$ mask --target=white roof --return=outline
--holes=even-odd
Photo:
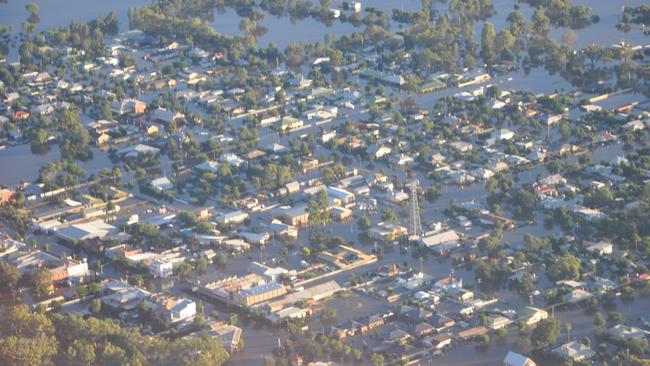
[[[425,246],[430,247],[442,244],[447,243],[457,242],[460,238],[458,234],[457,234],[455,230],[449,230],[444,232],[432,235],[421,239],[422,242]]]
[[[534,361],[533,361],[529,358],[519,354],[509,351],[504,360],[504,365],[509,366],[534,366],[536,365]]]

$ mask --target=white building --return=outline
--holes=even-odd
[[[172,323],[189,319],[192,319],[196,314],[196,303],[188,299],[181,299],[168,309],[169,311],[169,319]]]
[[[503,361],[503,366],[536,366],[536,363],[531,359],[527,357],[511,351],[509,351]]]
[[[613,244],[607,242],[601,241],[600,242],[592,244],[586,247],[586,250],[589,252],[600,256],[612,254],[613,250]]]

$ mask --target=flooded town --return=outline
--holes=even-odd
[[[650,37],[650,3],[640,0],[153,0],[0,0],[0,366],[89,365],[339,366],[348,365],[553,366],[650,366]]]

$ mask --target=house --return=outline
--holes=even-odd
[[[274,298],[285,294],[287,291],[286,287],[280,284],[273,282],[269,283],[263,284],[257,286],[241,290],[234,294],[233,299],[242,306],[251,306]]]
[[[276,235],[287,238],[292,239],[296,239],[298,236],[298,230],[296,227],[282,223],[280,220],[273,220],[268,226],[268,230]]]
[[[395,156],[391,156],[389,159],[389,163],[396,166],[406,166],[414,163],[414,159],[410,156],[404,154],[400,154]]]
[[[354,202],[355,200],[355,195],[352,193],[343,189],[338,188],[334,187],[327,187],[327,192],[328,196],[333,197],[337,199],[344,205],[350,204]]]
[[[352,336],[356,335],[361,333],[361,329],[365,326],[353,320],[348,320],[348,321],[338,324],[332,326],[330,330],[330,335],[338,337],[339,339],[343,339]]]
[[[100,220],[95,220],[93,221],[76,224],[61,228],[59,228],[55,231],[55,235],[59,238],[69,242],[78,242],[98,238],[102,238],[118,232],[117,228]]]
[[[153,189],[159,192],[162,192],[170,190],[174,188],[174,184],[166,177],[162,177],[156,178],[152,180],[151,180],[150,184]]]
[[[270,238],[270,234],[267,232],[262,232],[258,233],[252,232],[239,232],[238,235],[239,236],[244,239],[248,243],[260,246],[266,245],[268,241]]]
[[[581,343],[577,341],[571,341],[560,346],[552,350],[552,354],[553,353],[564,359],[571,359],[575,362],[579,362],[593,358],[595,356],[595,352],[588,346]]]
[[[489,329],[483,326],[476,326],[478,327],[469,328],[462,331],[458,332],[458,337],[462,340],[469,340],[481,335],[489,333]]]
[[[458,234],[455,230],[450,230],[442,232],[425,237],[419,240],[421,244],[428,248],[434,248],[441,245],[452,243],[456,243],[460,240],[460,236]]]
[[[474,298],[474,293],[471,291],[466,289],[460,288],[452,288],[447,291],[448,296],[458,301],[463,303],[467,303],[473,300]]]
[[[408,231],[405,227],[398,225],[385,223],[381,222],[368,230],[367,235],[371,238],[383,241],[384,242],[391,242],[408,235]]]
[[[366,153],[371,157],[376,160],[382,159],[383,157],[387,156],[392,152],[391,148],[374,144],[375,145],[372,145],[366,149]]]
[[[164,108],[160,108],[153,112],[153,117],[154,121],[162,123],[167,125],[173,122],[176,122],[184,119],[185,117],[183,113],[177,112],[173,112]]]
[[[193,300],[178,298],[171,298],[164,301],[164,306],[167,313],[166,320],[170,322],[170,323],[174,323],[188,320],[193,319],[196,314],[196,304]]]
[[[331,208],[330,212],[334,220],[336,220],[340,222],[345,222],[351,219],[352,215],[352,210],[342,207],[334,207],[332,208]]]
[[[302,119],[300,119],[290,116],[286,116],[281,120],[280,125],[280,129],[283,131],[290,131],[298,129],[304,126],[304,123]]]
[[[607,242],[601,241],[600,242],[592,244],[586,247],[585,249],[589,252],[596,255],[601,256],[612,254],[613,250],[613,244]]]
[[[230,239],[226,240],[223,240],[220,244],[225,247],[230,249],[236,252],[244,252],[250,250],[250,244],[246,243],[244,240],[238,239]]]
[[[134,114],[144,114],[147,105],[145,102],[132,98],[128,98],[121,101],[114,102],[111,106],[111,111],[117,115]]]
[[[594,295],[584,289],[578,288],[568,293],[563,297],[565,301],[569,302],[567,303],[575,304],[588,300],[594,296]]]
[[[15,196],[16,192],[14,190],[3,188],[5,189],[0,189],[0,204],[6,204],[10,202]]]
[[[97,133],[95,131],[91,131],[90,135],[91,135],[94,144],[98,146],[107,144],[111,139],[111,136],[107,133],[103,132]]]
[[[425,336],[435,332],[436,330],[433,326],[427,323],[422,322],[422,323],[415,324],[412,326],[411,333],[416,336],[419,337]]]
[[[455,141],[447,145],[458,152],[463,153],[468,152],[473,150],[473,145],[470,143],[462,141]]]
[[[216,322],[209,325],[208,335],[216,338],[226,351],[231,355],[239,351],[241,343],[242,329],[233,325],[226,324],[222,322]]]
[[[376,314],[372,314],[374,315],[370,315],[359,321],[367,330],[367,331],[371,331],[375,329],[377,329],[383,326],[384,324],[384,318],[382,315]]]
[[[249,218],[249,214],[239,210],[234,211],[217,215],[216,221],[226,225],[243,223],[245,221]]]
[[[536,324],[540,321],[548,318],[548,312],[542,309],[537,308],[529,306],[520,311],[518,315],[518,320],[523,322],[530,326]]]
[[[492,315],[488,317],[488,327],[492,330],[497,330],[506,327],[512,323],[512,321],[505,317]]]
[[[135,146],[130,146],[121,150],[116,153],[122,157],[128,159],[136,159],[151,156],[158,156],[160,153],[160,149],[155,147],[150,146],[143,144],[139,144]]]
[[[267,278],[273,282],[280,282],[283,276],[290,273],[289,271],[281,267],[272,268],[263,264],[256,262],[252,262],[249,267],[250,273],[256,273],[263,276]]]
[[[150,272],[156,277],[161,278],[165,278],[170,277],[173,273],[174,267],[172,262],[153,260],[155,261],[150,262],[149,265]]]
[[[536,363],[534,361],[527,357],[511,351],[509,351],[503,361],[503,366],[536,366]]]
[[[305,227],[309,225],[309,214],[306,209],[306,205],[300,205],[295,207],[281,210],[279,216],[282,221],[289,225],[296,227]]]
[[[455,322],[454,320],[444,315],[439,314],[435,314],[430,317],[427,320],[428,323],[435,327],[438,332],[440,331],[451,327],[454,326]]]
[[[492,137],[497,141],[506,140],[510,140],[514,138],[515,137],[515,133],[508,129],[502,128],[493,132]]]
[[[616,339],[622,341],[628,341],[632,339],[643,340],[650,336],[650,332],[644,330],[633,326],[628,326],[623,324],[619,324],[607,329],[606,334]]]
[[[431,345],[432,346],[438,349],[442,349],[451,345],[453,339],[451,335],[448,333],[441,333],[436,335],[429,338],[428,338]]]
[[[146,300],[151,297],[151,293],[133,286],[132,286],[125,282],[111,282],[103,286],[103,291],[107,294],[100,299],[103,304],[112,309],[122,311],[130,311],[135,309]]]

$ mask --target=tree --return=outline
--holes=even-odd
[[[59,143],[62,157],[67,159],[78,158],[84,158],[88,155],[87,150],[87,146],[90,141],[89,131],[81,124],[79,112],[75,110],[65,109],[60,113],[56,119],[55,124],[61,130],[61,135]]]
[[[98,313],[101,311],[102,305],[101,301],[98,299],[93,299],[90,306],[90,310],[93,314],[97,314]]]
[[[176,271],[176,275],[182,280],[186,280],[189,276],[192,270],[192,266],[188,263],[187,262],[183,262],[177,267]]]
[[[550,256],[547,262],[551,264],[548,266],[547,275],[552,281],[567,280],[578,280],[580,277],[580,259],[577,258],[568,253],[562,256]]]
[[[502,29],[497,35],[495,41],[495,45],[497,52],[511,51],[515,43],[515,38],[512,34],[508,29]]]
[[[96,350],[94,344],[89,343],[83,340],[75,340],[72,345],[69,346],[66,352],[65,357],[67,363],[73,365],[79,365],[90,366],[95,364],[96,358]]]
[[[32,152],[40,153],[47,151],[48,139],[48,135],[47,131],[41,128],[36,128],[32,130],[28,134],[31,146]]]
[[[322,190],[318,194],[316,198],[308,202],[307,212],[309,213],[309,217],[310,225],[314,227],[326,225],[330,223],[331,219],[331,214],[329,210],[329,204],[328,197],[326,191]]]
[[[515,192],[512,199],[513,209],[513,214],[519,219],[526,220],[530,220],[534,218],[536,198],[534,194],[524,189],[520,189]]]
[[[515,11],[509,14],[507,18],[508,23],[510,28],[509,28],[512,35],[517,38],[521,37],[526,31],[526,20],[524,15],[519,10],[515,10]]]
[[[568,47],[572,47],[573,45],[576,41],[578,36],[577,35],[573,30],[569,29],[564,34],[562,38],[562,43]]]
[[[372,223],[369,217],[365,216],[361,216],[357,222],[357,224],[360,230],[365,231],[367,231],[372,225]]]
[[[603,327],[605,324],[605,318],[602,313],[598,312],[594,314],[594,320],[593,322],[594,326],[599,327]]]
[[[214,261],[218,268],[224,268],[227,263],[227,256],[225,253],[221,252],[216,257]]]
[[[40,9],[39,5],[35,3],[30,3],[25,5],[25,9],[31,14],[38,14]]]
[[[228,321],[230,325],[237,325],[238,321],[238,315],[235,313],[233,313],[229,315]]]
[[[302,247],[302,254],[303,258],[307,258],[311,256],[311,252],[310,248],[306,247]]]
[[[285,62],[288,66],[293,67],[297,67],[304,63],[305,58],[304,47],[300,45],[296,44],[289,44],[285,50]]]
[[[10,365],[22,366],[43,365],[52,365],[51,358],[57,354],[57,341],[53,335],[53,323],[46,315],[39,313],[31,313],[26,305],[18,305],[0,313],[0,360],[11,360]]]
[[[567,143],[570,137],[571,129],[570,123],[566,120],[563,119],[559,124],[560,134],[561,132],[562,140]]]
[[[201,256],[197,261],[196,265],[196,269],[200,272],[198,273],[205,273],[206,270],[208,265],[208,260],[205,256]]]
[[[36,271],[32,276],[32,284],[34,287],[37,297],[44,297],[50,295],[53,291],[52,274],[49,270],[45,268],[41,268]]]
[[[7,292],[14,291],[16,290],[21,277],[20,273],[16,266],[5,262],[1,262],[0,265],[0,290]]]
[[[630,350],[633,354],[636,354],[641,356],[647,353],[648,349],[648,343],[647,339],[643,338],[630,338],[626,343],[626,345]]]
[[[397,216],[394,210],[390,208],[386,207],[382,209],[381,213],[382,221],[391,224],[397,222]]]
[[[384,365],[385,361],[384,356],[378,353],[373,353],[371,357],[371,361],[373,365],[374,366],[380,366]]]
[[[563,330],[567,335],[567,342],[571,341],[570,340],[570,333],[572,329],[572,327],[571,323],[564,323],[562,326]]]
[[[537,37],[546,38],[548,34],[550,21],[545,12],[543,8],[539,7],[535,11],[531,20],[531,28],[533,36]]]
[[[531,338],[532,346],[536,349],[540,349],[552,346],[556,341],[560,331],[560,322],[553,318],[548,318],[539,322],[531,334]]]
[[[609,187],[602,187],[604,188],[597,189],[587,193],[584,197],[584,201],[585,205],[589,207],[593,207],[597,208],[604,207],[611,205],[614,201],[614,195]]]
[[[336,320],[337,313],[335,309],[331,308],[326,308],[321,314],[320,320],[322,324],[326,327],[331,326]]]
[[[493,24],[489,22],[485,22],[482,30],[481,39],[481,49],[480,53],[485,63],[489,65],[493,64],[496,60],[496,54],[495,45],[496,35]]]

